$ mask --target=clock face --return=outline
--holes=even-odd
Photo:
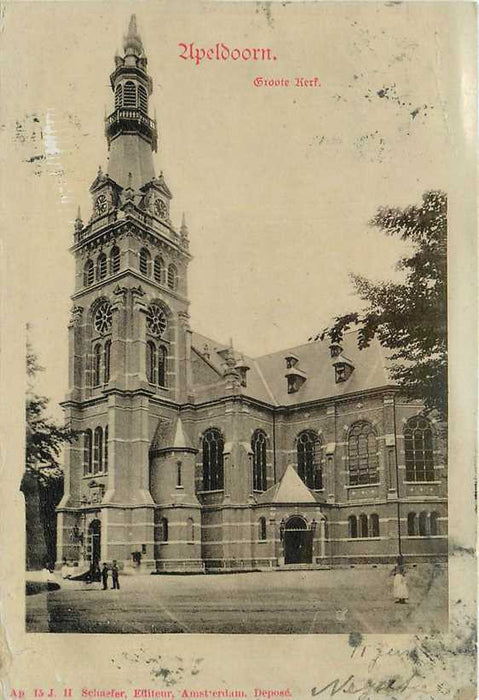
[[[95,202],[95,209],[98,214],[103,214],[107,211],[108,207],[107,199],[105,194],[100,194],[97,198]]]
[[[161,218],[165,218],[167,217],[167,213],[168,211],[167,206],[163,200],[161,199],[156,199],[154,205],[155,209],[155,213]]]

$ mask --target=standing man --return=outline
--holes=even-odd
[[[119,571],[116,560],[113,560],[112,571],[112,581],[113,585],[112,588],[115,589],[119,590],[120,589],[119,580]]]
[[[108,587],[108,567],[106,563],[105,561],[102,568],[101,575],[103,586],[103,590],[106,590]]]

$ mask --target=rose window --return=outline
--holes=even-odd
[[[156,305],[152,305],[148,308],[147,317],[147,326],[148,330],[152,335],[156,336],[160,336],[165,330],[167,326],[167,321],[166,316],[162,309]]]
[[[104,333],[108,332],[111,328],[112,322],[112,308],[110,303],[104,300],[100,305],[95,313],[94,320],[94,325],[96,330],[100,333]]]

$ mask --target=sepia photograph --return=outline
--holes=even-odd
[[[440,640],[450,633],[466,595],[456,594],[451,556],[470,557],[471,551],[449,532],[457,507],[448,475],[453,468],[468,492],[462,513],[473,524],[474,475],[469,460],[451,445],[451,324],[456,322],[458,240],[473,241],[474,231],[456,224],[467,121],[458,118],[461,60],[472,62],[457,42],[467,14],[452,3],[341,2],[269,3],[69,2],[6,3],[4,46],[10,63],[3,91],[10,102],[2,126],[7,161],[2,190],[12,203],[12,269],[23,266],[23,280],[16,279],[16,368],[25,367],[16,391],[26,416],[15,484],[18,536],[15,552],[25,581],[20,610],[26,641],[49,635],[88,641],[125,637],[124,651],[109,660],[121,673],[127,663],[151,664],[140,640],[190,635],[196,651],[220,634],[228,645],[254,639],[347,639],[351,657],[368,655],[365,634]],[[422,644],[418,659],[411,650],[400,671],[366,692],[350,678],[312,679],[306,695],[280,683],[214,696],[188,690],[183,661],[176,690],[170,690],[171,669],[152,695],[88,685],[86,696],[104,697],[331,697],[341,690],[362,697],[436,697],[448,688],[422,689],[429,646]],[[470,663],[471,636],[459,641]],[[201,662],[195,656],[189,678],[193,680]],[[450,176],[455,158],[459,178]]]

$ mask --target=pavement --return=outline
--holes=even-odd
[[[80,589],[57,577],[62,589],[55,591],[46,591],[26,597],[26,632],[126,633],[306,634],[383,633],[424,633],[447,630],[448,620],[448,589],[447,568],[446,564],[419,564],[408,569],[409,600],[406,605],[396,604],[392,595],[393,579],[390,566],[326,570],[257,572],[222,575],[160,576],[124,576],[120,578],[121,589],[103,591],[99,584],[89,584]]]

